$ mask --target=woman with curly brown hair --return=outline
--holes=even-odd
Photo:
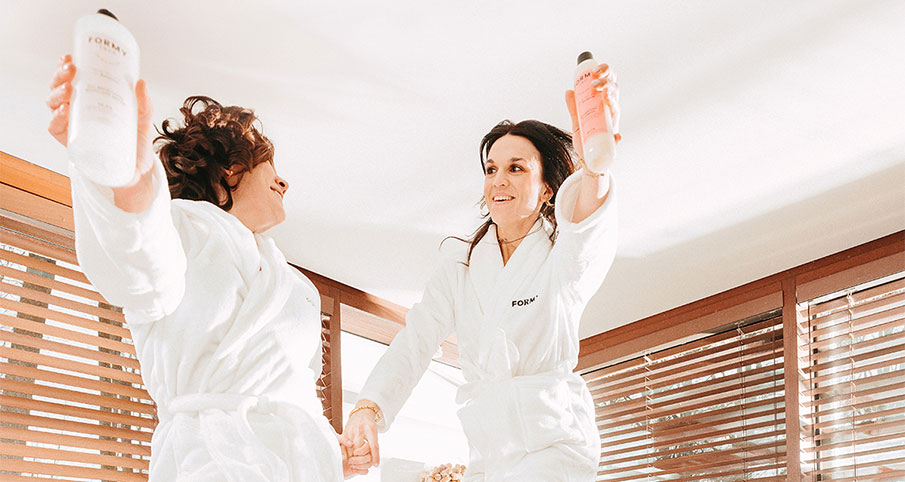
[[[352,472],[348,462],[366,463],[371,456],[341,450],[336,433],[328,426],[314,384],[321,371],[320,296],[311,281],[289,266],[272,240],[261,233],[285,219],[282,202],[289,184],[275,173],[273,143],[263,135],[258,118],[251,109],[223,105],[207,97],[188,97],[180,111],[183,119],[165,121],[155,141],[160,163],[152,152],[151,104],[142,80],[135,86],[139,109],[136,174],[128,186],[111,188],[94,184],[71,165],[71,174],[77,256],[86,275],[109,302],[122,306],[135,344],[145,384],[158,407],[159,422],[152,439],[150,481],[338,481]],[[66,55],[54,75],[48,105],[53,112],[48,131],[65,146],[74,66]]]

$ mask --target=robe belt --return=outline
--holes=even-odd
[[[280,402],[275,401],[264,395],[260,396],[225,393],[199,393],[197,394],[190,394],[173,397],[164,404],[158,404],[158,417],[163,418],[169,418],[178,413],[198,413],[211,409],[216,409],[228,412],[237,411],[243,420],[247,420],[247,414],[253,407],[257,412],[268,413],[275,411],[277,406]]]
[[[227,481],[240,480],[244,482],[269,482],[274,481],[289,482],[289,467],[286,461],[265,447],[257,437],[249,421],[249,411],[253,410],[257,413],[270,414],[291,403],[260,396],[223,393],[200,393],[178,396],[171,399],[164,405],[159,407],[158,412],[161,422],[174,423],[175,414],[183,414],[198,418],[201,437],[213,460],[224,473],[229,473]],[[248,470],[257,463],[262,470]]]
[[[555,384],[565,380],[569,380],[574,378],[581,379],[579,375],[575,374],[569,369],[558,368],[548,371],[530,375],[484,378],[461,385],[458,389],[456,397],[456,403],[462,404],[486,394],[502,389],[504,385],[512,384],[515,385],[530,385],[534,386],[548,384]]]

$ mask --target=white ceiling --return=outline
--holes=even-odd
[[[905,2],[869,0],[648,1],[494,2],[298,2],[181,1],[177,2],[4,0],[0,12],[0,149],[65,174],[65,153],[46,133],[45,89],[58,57],[71,50],[72,24],[80,15],[104,6],[115,12],[136,37],[142,49],[141,67],[155,104],[157,123],[176,114],[185,96],[204,93],[223,102],[256,108],[276,149],[276,168],[292,185],[286,200],[288,219],[272,233],[290,261],[408,307],[418,300],[443,236],[468,234],[476,225],[482,179],[477,155],[479,138],[499,120],[535,118],[569,128],[562,92],[570,86],[576,54],[587,48],[616,69],[622,88],[622,141],[616,174],[620,188],[620,248],[612,271],[585,314],[580,334],[587,337],[905,228]]]

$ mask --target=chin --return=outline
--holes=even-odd
[[[286,214],[281,212],[276,218],[270,225],[268,229],[269,229],[280,224],[285,221],[286,216],[284,215]]]

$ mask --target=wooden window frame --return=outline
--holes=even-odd
[[[808,334],[800,332],[797,303],[839,291],[900,272],[905,271],[905,229],[863,244],[673,309],[581,340],[577,372],[583,374],[667,347],[703,338],[740,319],[781,307],[783,323],[783,351],[785,360],[799,360],[799,339]],[[796,482],[808,479],[800,455],[802,437],[806,436],[802,428],[807,425],[799,397],[804,375],[797,370],[785,370],[784,383],[786,398],[786,427],[787,481]]]

